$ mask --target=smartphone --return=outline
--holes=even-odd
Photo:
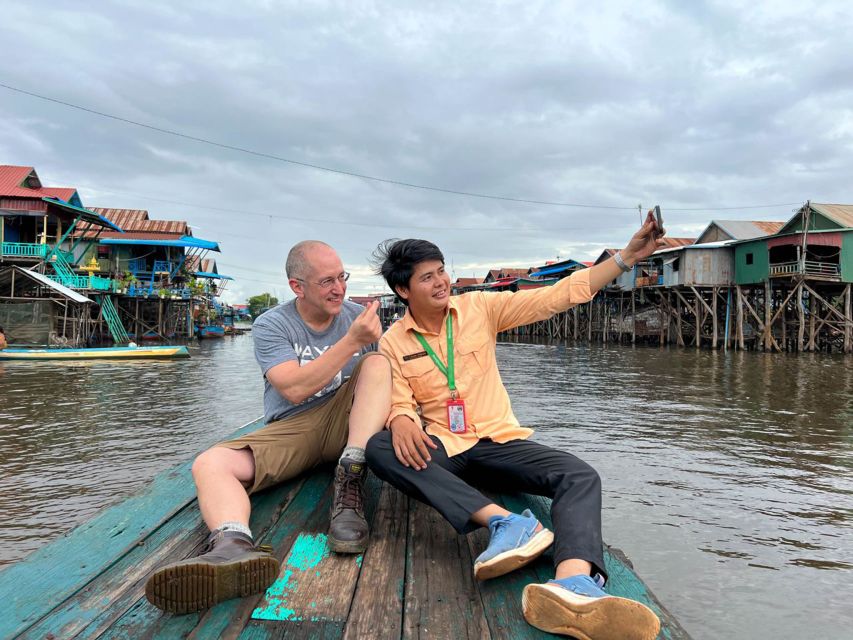
[[[663,234],[663,223],[660,206],[656,205],[654,208],[656,223],[658,230],[655,237],[661,237]]]

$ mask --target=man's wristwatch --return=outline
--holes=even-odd
[[[616,252],[613,257],[615,262],[623,272],[630,272],[632,269],[632,267],[627,265],[623,259],[620,252]]]

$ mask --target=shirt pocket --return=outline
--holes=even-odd
[[[447,388],[447,379],[437,368],[431,358],[426,355],[409,361],[405,361],[400,364],[402,374],[414,393],[415,400],[418,404],[422,404],[432,399],[442,387]]]
[[[457,379],[464,377],[469,380],[480,376],[488,370],[492,351],[492,346],[487,336],[474,336],[460,341],[456,345],[455,350],[458,355],[459,363],[456,367]]]

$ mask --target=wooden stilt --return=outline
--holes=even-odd
[[[818,306],[817,301],[814,296],[809,295],[809,337],[807,349],[808,350],[813,352],[817,350],[816,316],[818,312]]]
[[[772,292],[770,281],[769,280],[764,283],[765,296],[764,294],[764,329],[763,342],[765,351],[770,351],[772,348],[772,342],[773,342],[771,317],[772,307],[772,302],[771,298]]]
[[[849,282],[845,288],[844,329],[843,349],[845,354],[853,352],[853,317],[851,305],[851,285]]]
[[[745,350],[744,332],[744,328],[743,324],[744,320],[743,305],[743,294],[740,285],[736,285],[737,303],[737,341],[738,347],[741,351]]]
[[[713,331],[712,339],[712,347],[715,351],[718,347],[718,326],[717,295],[717,287],[713,287],[712,290],[712,333]]]

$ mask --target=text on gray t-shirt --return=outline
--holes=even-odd
[[[265,377],[264,404],[265,423],[268,423],[290,417],[325,402],[350,376],[359,358],[365,353],[376,350],[376,344],[369,345],[356,352],[341,371],[332,379],[328,385],[309,398],[298,404],[291,403],[280,394],[266,378],[267,372],[274,366],[296,359],[301,366],[317,358],[344,337],[354,320],[364,309],[361,305],[345,300],[339,313],[325,331],[317,332],[306,325],[298,313],[294,299],[272,308],[257,318],[252,327],[255,356]]]

